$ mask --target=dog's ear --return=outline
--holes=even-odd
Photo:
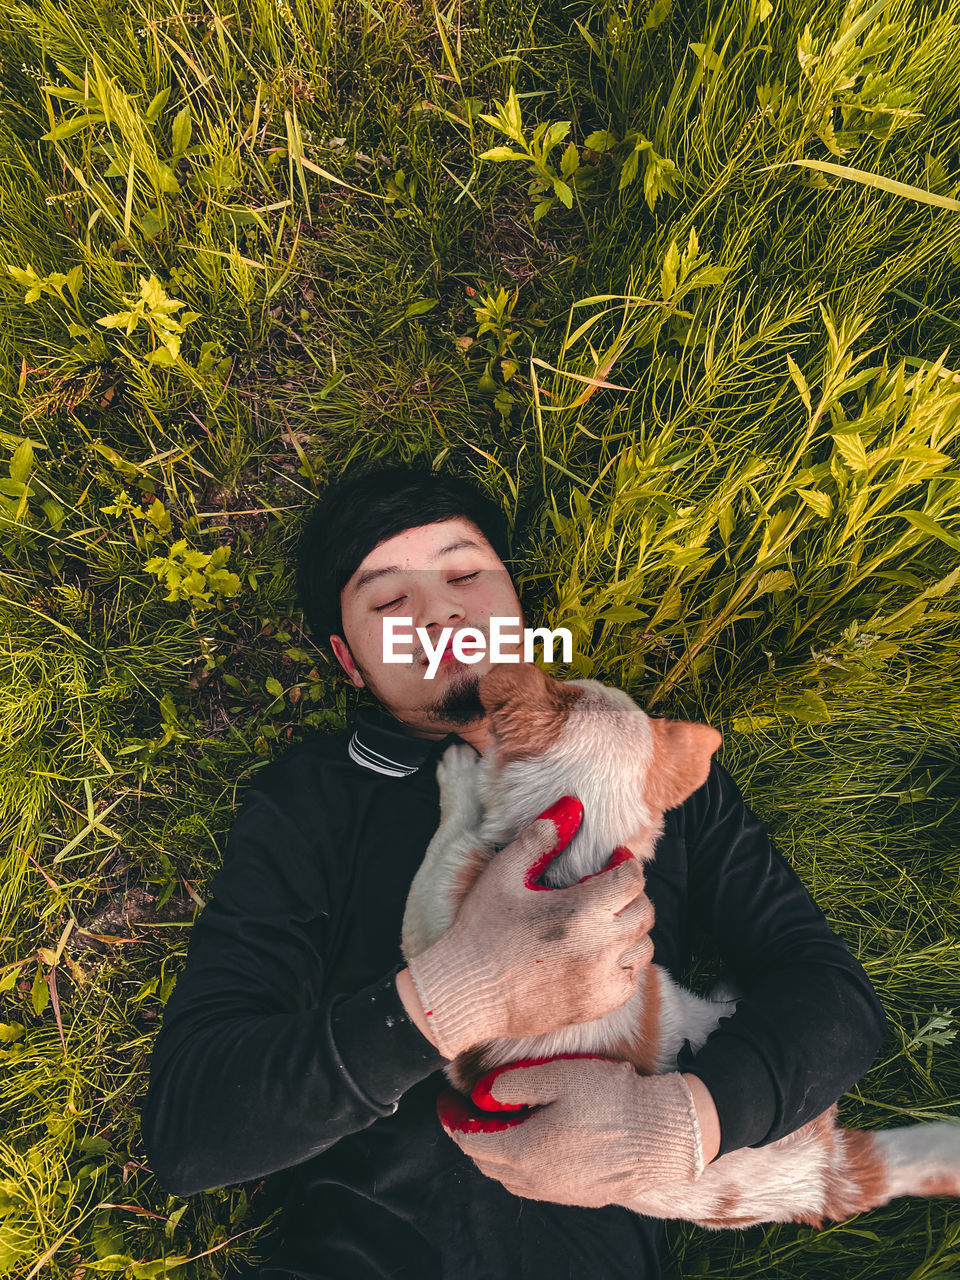
[[[676,720],[648,718],[653,734],[653,748],[651,761],[647,771],[644,792],[648,806],[655,812],[666,811],[680,804],[705,783],[710,771],[712,757],[722,743],[722,735],[710,725]]]
[[[562,731],[571,707],[583,694],[583,688],[570,686],[547,675],[536,664],[521,662],[517,664],[500,663],[493,666],[478,682],[478,696],[489,718],[490,728],[500,744],[499,758],[501,765],[517,759],[537,756],[546,752]]]

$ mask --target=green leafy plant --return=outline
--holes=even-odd
[[[101,317],[95,322],[107,329],[123,329],[127,338],[142,326],[149,335],[151,346],[142,357],[148,365],[171,366],[179,359],[182,336],[188,326],[200,317],[195,311],[186,311],[178,318],[174,313],[185,305],[181,300],[168,297],[157,277],[152,275],[148,278],[140,277],[139,298],[125,297],[129,309]]]
[[[521,330],[511,325],[513,311],[519,296],[519,288],[508,294],[504,287],[500,286],[496,294],[488,293],[472,304],[477,325],[477,339],[490,335],[489,341],[482,344],[489,354],[478,382],[480,389],[493,394],[495,405],[503,418],[508,417],[514,398],[507,389],[507,385],[517,372],[519,366],[513,348],[515,343],[521,336]],[[499,362],[498,368],[502,381],[498,382],[493,375],[494,362]]]
[[[41,296],[58,297],[62,302],[66,302],[64,290],[68,288],[75,302],[78,298],[83,276],[83,268],[78,265],[68,273],[53,272],[43,277],[38,276],[31,265],[24,269],[7,263],[7,271],[26,291],[24,298],[25,304],[31,304],[37,301]]]
[[[596,173],[595,166],[582,163],[580,152],[572,140],[564,150],[558,166],[549,164],[551,152],[570,134],[571,121],[543,122],[536,126],[529,138],[525,135],[520,104],[515,90],[512,86],[505,103],[495,102],[495,114],[480,113],[479,118],[507,136],[517,146],[513,147],[500,146],[488,149],[480,154],[479,158],[498,162],[524,160],[533,177],[526,190],[535,202],[532,217],[535,224],[550,211],[558,199],[568,209],[572,207],[575,190],[589,190]],[[600,151],[606,148],[600,135],[590,135]]]
[[[100,508],[103,513],[120,517],[127,516],[131,524],[137,544],[148,547],[169,534],[172,526],[170,514],[160,499],[154,497],[147,506],[133,502],[126,490],[121,489],[113,502]],[[133,521],[139,522],[141,527],[139,531]]]
[[[189,548],[185,539],[179,539],[171,545],[166,555],[151,557],[144,566],[147,571],[163,579],[168,591],[165,599],[169,601],[187,600],[195,607],[220,606],[223,599],[237,594],[240,588],[239,575],[224,568],[230,556],[230,547],[219,547],[208,553]]]
[[[613,157],[618,172],[617,189],[621,191],[637,179],[640,159],[644,158],[644,194],[649,208],[653,211],[660,194],[677,194],[678,169],[672,161],[656,153],[651,142],[632,129],[621,138],[609,129],[596,130],[585,138],[582,149],[570,140],[563,152],[558,166],[549,164],[550,153],[570,134],[571,121],[538,124],[528,139],[524,131],[520,103],[512,86],[505,103],[495,102],[496,114],[479,114],[480,118],[509,137],[516,147],[498,146],[482,152],[479,158],[500,162],[525,159],[533,176],[527,191],[536,202],[532,214],[534,225],[550,211],[558,200],[568,209],[572,207],[574,193],[591,193],[596,190],[600,176],[599,161],[605,154]]]
[[[34,443],[24,438],[16,448],[7,466],[8,478],[0,479],[0,544],[14,546],[25,529],[35,525],[41,511],[44,518],[42,523],[58,534],[67,514],[62,504],[34,479]]]

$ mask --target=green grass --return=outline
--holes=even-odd
[[[502,501],[514,534],[514,569],[529,616],[575,632],[574,674],[622,685],[654,713],[708,720],[724,732],[723,760],[882,994],[890,1029],[875,1066],[841,1102],[842,1121],[872,1128],[958,1113],[960,985],[960,571],[960,117],[960,3],[751,3],[538,5],[532,0],[417,7],[398,0],[102,3],[2,2],[0,6],[0,830],[5,855],[0,897],[0,1271],[15,1277],[218,1275],[263,1242],[259,1186],[167,1198],[145,1165],[137,1122],[152,1041],[239,798],[256,769],[305,732],[344,725],[357,696],[304,634],[293,591],[292,554],[311,499],[354,458],[424,458],[471,475]],[[955,1205],[904,1200],[820,1232],[796,1226],[717,1233],[670,1225],[671,1275],[947,1278],[960,1262]]]

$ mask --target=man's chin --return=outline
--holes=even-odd
[[[463,726],[479,721],[485,717],[486,712],[479,698],[478,689],[481,675],[462,666],[460,673],[452,672],[443,691],[427,710],[427,718],[433,722],[440,722]]]

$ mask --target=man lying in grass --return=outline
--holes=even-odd
[[[168,1003],[153,1056],[141,1130],[152,1167],[162,1186],[179,1196],[284,1172],[274,1255],[260,1272],[311,1278],[531,1280],[542,1276],[644,1280],[659,1276],[663,1224],[615,1206],[587,1209],[516,1197],[471,1161],[441,1129],[435,1102],[445,1083],[429,1020],[399,949],[407,891],[440,819],[436,764],[449,743],[459,738],[483,753],[491,739],[476,688],[491,658],[469,665],[449,656],[426,681],[427,662],[384,663],[383,616],[408,616],[434,638],[446,625],[488,632],[491,616],[524,616],[508,571],[504,520],[494,505],[466,483],[414,469],[394,468],[350,477],[327,492],[301,542],[299,589],[306,619],[358,688],[366,687],[383,709],[361,709],[350,732],[310,737],[257,774],[233,826],[209,902],[193,927],[186,966]],[[598,1016],[628,999],[637,969],[652,957],[677,977],[689,961],[692,930],[717,935],[716,902],[723,892],[724,936],[736,938],[736,953],[725,954],[746,994],[697,1054],[686,1044],[676,1063],[695,1103],[688,1131],[657,1134],[666,1178],[695,1150],[704,1164],[737,1147],[765,1145],[797,1129],[836,1101],[871,1066],[883,1037],[886,1019],[864,971],[777,850],[728,773],[714,759],[707,782],[671,814],[645,881],[633,858],[565,892],[592,923],[545,951],[537,937],[545,896],[517,886],[510,914],[477,900],[470,913],[486,947],[502,957],[503,991],[478,990],[470,972],[448,974],[443,999],[458,1007],[477,1041],[583,1021],[583,1000]],[[552,823],[538,822],[497,856],[507,866],[523,840],[532,861],[558,842]],[[535,1187],[550,1171],[529,1169],[523,1183]],[[569,1061],[571,1087],[582,1064]]]

